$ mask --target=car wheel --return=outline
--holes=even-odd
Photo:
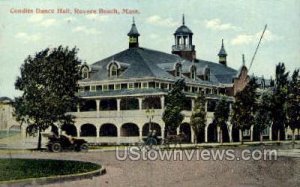
[[[88,150],[88,144],[86,143],[82,144],[80,147],[80,151],[87,152]]]
[[[53,143],[51,147],[52,151],[55,152],[60,152],[62,148],[61,149],[61,144],[59,143]]]

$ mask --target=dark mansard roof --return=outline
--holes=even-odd
[[[146,78],[155,78],[167,80],[176,80],[180,78],[174,76],[169,72],[174,71],[175,63],[180,63],[182,66],[182,76],[186,81],[188,83],[196,83],[212,85],[216,85],[220,83],[225,84],[231,84],[233,79],[237,73],[237,71],[233,69],[222,64],[212,62],[198,59],[194,62],[189,61],[180,57],[176,55],[148,49],[144,48],[130,48],[125,50],[99,61],[91,65],[90,79],[81,80],[84,82],[86,81],[107,80],[123,79]],[[195,81],[184,74],[190,72],[190,66],[195,65],[197,69],[197,75],[203,75],[205,68],[209,68],[210,72],[210,81],[205,81],[197,77]],[[109,77],[107,66],[113,62],[117,62],[123,69],[118,77]]]

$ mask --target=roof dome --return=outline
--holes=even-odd
[[[174,34],[176,35],[177,34],[184,34],[191,35],[194,33],[186,26],[185,25],[185,21],[184,14],[182,20],[182,25],[179,27],[177,29]]]
[[[193,34],[193,33],[187,26],[183,25],[178,28],[177,29],[174,34]]]

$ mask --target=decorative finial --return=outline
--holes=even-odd
[[[243,66],[245,66],[245,55],[244,54],[242,55],[243,61]]]
[[[185,18],[184,13],[182,19],[182,24],[185,25]]]
[[[135,20],[133,15],[133,20],[132,18],[133,24],[135,24]]]
[[[222,47],[224,47],[223,38],[222,40]]]

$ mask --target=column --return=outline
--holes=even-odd
[[[289,139],[288,138],[288,133],[289,127],[288,127],[286,128],[285,129],[285,140]]]
[[[221,127],[217,126],[217,142],[221,143],[220,142],[220,137],[221,139],[220,134],[220,128]]]
[[[207,105],[208,101],[206,99],[205,104],[205,112],[207,112]]]
[[[165,137],[165,126],[162,126],[161,131],[161,138],[164,139]]]
[[[119,144],[120,144],[120,132],[121,130],[118,124],[116,124],[117,130],[117,139],[116,143]]]
[[[233,142],[232,135],[232,128],[233,128],[231,124],[228,124],[229,128],[228,127],[229,133],[228,131],[229,135],[229,141],[232,142]]]
[[[243,135],[241,130],[239,128],[239,142],[241,142],[242,138]]]
[[[100,126],[96,126],[96,137],[99,138],[100,130]]]
[[[96,106],[97,118],[99,118],[100,105],[100,101],[98,98],[96,101]]]
[[[164,109],[165,107],[165,96],[161,96],[160,98],[161,104],[161,109]]]
[[[269,140],[272,141],[272,124],[269,128]]]
[[[191,105],[192,109],[191,111],[193,111],[195,106],[195,99],[193,97],[191,100],[191,104],[192,106]]]
[[[120,111],[120,105],[121,99],[118,98],[117,101],[117,111]]]
[[[208,124],[206,124],[205,127],[205,143],[209,142],[208,141]]]
[[[191,143],[195,143],[195,134],[193,128],[191,128]]]
[[[76,126],[77,134],[78,139],[80,137],[80,133],[81,133],[80,127],[79,127],[75,125]]]
[[[80,106],[81,105],[77,104],[77,111],[79,114],[80,110]]]
[[[139,130],[139,137],[140,141],[144,140],[142,138],[142,127],[140,127]]]
[[[253,130],[254,126],[253,124],[250,128],[250,141],[253,141]]]
[[[139,104],[139,110],[142,110],[142,104],[143,98],[138,98]]]
[[[177,135],[179,135],[180,131],[180,126],[175,130],[177,131]]]

